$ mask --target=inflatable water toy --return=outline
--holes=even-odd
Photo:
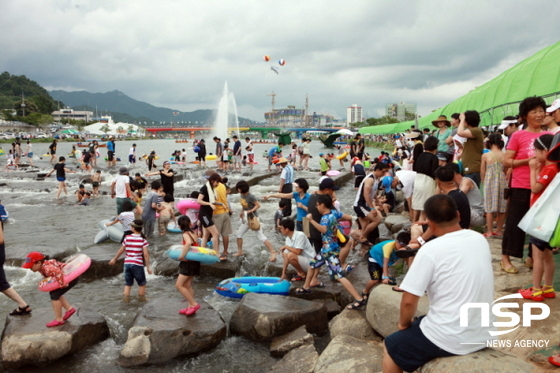
[[[171,232],[172,233],[181,233],[181,229],[173,222],[169,222],[167,226],[167,231]]]
[[[188,252],[185,257],[187,260],[198,261],[205,264],[213,264],[219,261],[219,257],[216,251],[208,248],[198,247],[192,246]],[[172,245],[167,252],[168,257],[175,260],[179,260],[179,255],[181,254],[183,247],[182,245]]]
[[[336,159],[342,160],[342,159],[346,158],[347,155],[348,157],[348,152],[344,151],[346,152],[344,152],[341,154],[337,156],[336,155]]]
[[[200,204],[193,199],[184,199],[182,200],[181,200],[175,204],[175,208],[183,215],[186,215],[186,210],[188,209],[192,209],[199,210],[200,208]]]
[[[350,221],[339,221],[339,226],[342,231],[345,235],[349,236],[351,231],[351,225],[352,225]]]
[[[101,231],[95,236],[94,241],[94,245],[105,241],[110,238],[112,241],[120,243],[124,232],[124,228],[121,223],[117,223],[108,227],[104,223],[109,223],[113,221],[113,220],[106,219],[98,222],[98,226]]]
[[[286,280],[281,280],[277,277],[265,277],[249,276],[247,277],[240,277],[227,279],[222,281],[215,287],[215,291],[220,295],[233,298],[242,298],[247,292],[279,295],[289,295],[289,291],[291,284]]]
[[[326,172],[327,176],[338,176],[340,173],[340,171],[336,170],[331,170]]]
[[[217,156],[212,154],[208,155],[204,158],[207,160],[216,160],[217,158]]]
[[[371,167],[371,165],[370,161],[364,161],[364,167],[367,168]]]
[[[71,257],[66,261],[66,266],[62,269],[64,280],[67,284],[72,281],[82,274],[90,267],[91,263],[91,258],[84,254],[78,254]],[[39,290],[45,292],[49,292],[61,288],[58,282],[54,277],[49,277],[44,279],[39,282]]]

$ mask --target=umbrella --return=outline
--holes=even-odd
[[[345,135],[347,135],[351,136],[355,134],[355,133],[348,129],[341,129],[337,131],[336,134]]]

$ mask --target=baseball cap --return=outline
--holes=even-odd
[[[128,174],[129,171],[128,170],[126,167],[121,167],[119,170],[119,174],[122,175]]]
[[[319,190],[330,189],[335,190],[339,190],[340,188],[339,186],[335,184],[333,180],[330,178],[326,178],[320,182],[319,186]]]
[[[317,155],[322,156],[324,155],[324,153],[320,153]]]
[[[560,108],[560,99],[556,99],[546,110],[546,112],[551,113],[555,111]]]
[[[23,265],[22,264],[22,268],[26,268],[28,269],[32,267],[35,263],[44,259],[45,259],[45,257],[42,253],[38,252],[32,252],[27,255],[27,256]]]
[[[438,159],[438,160],[448,162],[448,158],[447,153],[443,152],[437,152],[436,155]]]
[[[386,194],[387,193],[391,192],[392,187],[392,183],[394,179],[392,176],[385,176],[382,180],[382,185],[385,190]]]

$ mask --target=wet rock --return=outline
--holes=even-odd
[[[494,350],[495,349],[487,348],[468,355],[439,358],[429,362],[420,368],[417,372],[424,373],[433,373],[456,372],[464,371],[467,366],[469,372],[521,373],[526,373],[532,371],[536,367],[514,355]]]
[[[405,224],[409,225],[410,227],[410,220],[408,216],[406,216],[399,214],[391,213],[384,219],[384,224],[387,228],[391,232],[395,233],[402,229]]]
[[[20,267],[23,263],[28,253],[32,251],[37,251],[49,256],[51,259],[55,259],[59,261],[63,261],[70,256],[76,253],[76,249],[72,248],[63,248],[48,246],[44,246],[40,243],[38,243],[32,247],[34,248],[29,248],[27,247],[18,249],[12,246],[7,251],[8,255],[6,259],[5,264],[16,266]]]
[[[330,320],[334,317],[339,314],[341,310],[341,306],[336,302],[334,300],[330,299],[322,300],[318,299],[316,300],[312,300],[316,302],[322,302],[320,303],[324,304],[327,309],[327,315],[329,320]]]
[[[186,307],[186,303],[182,303],[179,299],[157,298],[148,302],[137,315],[128,334],[128,338],[120,353],[118,364],[122,366],[135,366],[145,364],[156,364],[165,362],[180,356],[194,355],[213,348],[219,344],[226,336],[226,326],[219,314],[205,302],[200,302],[201,307],[194,316],[187,316],[178,314],[179,309]]]
[[[393,291],[391,286],[385,285],[380,285],[375,287],[371,290],[366,311],[366,317],[369,323],[375,331],[383,337],[385,337],[397,331],[397,324],[399,320],[400,312],[400,306],[402,293]],[[419,299],[417,311],[414,315],[416,317],[427,314],[429,306],[427,297],[424,296]]]
[[[321,373],[371,373],[382,371],[382,363],[383,349],[381,343],[359,339],[346,335],[339,335],[333,338],[327,347],[319,357],[315,367],[314,372]]]
[[[305,324],[307,332],[321,335],[328,330],[328,323],[326,307],[319,303],[292,297],[264,294],[250,293],[245,295],[232,316],[230,323],[230,329],[232,333],[242,335],[251,340],[260,341],[270,340],[275,337],[285,334]]]
[[[272,356],[282,357],[290,351],[297,348],[307,344],[313,344],[314,339],[312,335],[307,332],[304,325],[284,335],[274,338],[271,343],[270,350]]]
[[[29,365],[42,366],[70,354],[83,350],[92,345],[107,338],[109,334],[109,328],[102,315],[88,308],[77,307],[77,312],[61,326],[49,328],[45,324],[53,320],[53,313],[51,308],[44,308],[34,309],[30,316],[7,316],[2,338],[2,358],[4,369],[14,369]]]
[[[207,265],[203,264],[201,267],[201,275],[206,276],[215,277],[221,279],[225,279],[235,277],[237,272],[241,265],[241,259],[230,259],[230,260],[222,262],[218,262],[211,265]]]
[[[91,281],[102,278],[112,277],[120,274],[123,272],[124,264],[124,253],[115,265],[108,265],[109,261],[113,259],[120,246],[116,243],[112,245],[93,246],[82,252],[90,257],[92,261],[90,268],[82,275],[80,276],[80,280]]]
[[[364,311],[344,309],[341,313],[331,320],[329,327],[331,338],[334,338],[339,335],[347,335],[364,340],[374,340],[380,342],[382,339],[373,329],[367,320]]]
[[[317,360],[319,356],[315,348],[312,344],[307,344],[290,351],[277,363],[268,371],[271,373],[292,373],[296,372],[301,373],[313,373]]]

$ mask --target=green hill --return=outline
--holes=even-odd
[[[21,108],[22,94],[25,98],[26,108],[26,115],[36,112],[43,114],[51,114],[58,106],[58,104],[45,89],[36,82],[23,75],[19,76],[13,75],[7,72],[3,72],[0,76],[0,109],[17,110],[19,115],[22,115]]]
[[[76,109],[86,107],[93,108],[97,107],[98,113],[122,113],[136,118],[140,121],[153,122],[186,122],[211,123],[215,114],[214,110],[198,110],[191,112],[182,112],[172,109],[154,106],[145,102],[136,100],[117,90],[104,93],[92,93],[85,91],[75,91],[71,92],[60,90],[56,90],[49,93],[56,99],[64,102],[70,107]],[[239,118],[240,125],[249,125],[255,122],[248,119]],[[117,121],[117,117],[113,116],[113,120]]]

